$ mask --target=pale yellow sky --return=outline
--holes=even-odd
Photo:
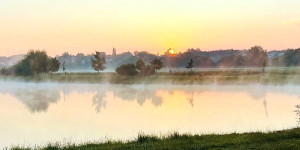
[[[87,54],[94,52],[95,50],[104,51],[110,54],[113,46],[117,48],[117,52],[146,50],[152,53],[162,53],[170,47],[177,51],[184,51],[188,48],[200,48],[203,50],[226,49],[232,48],[237,49],[243,49],[248,48],[254,45],[260,45],[269,50],[275,49],[296,48],[300,47],[300,0],[294,0],[208,0],[105,0],[38,0],[0,0],[0,56],[7,56],[16,54],[25,53],[30,49],[46,49],[50,55],[54,56],[67,51],[72,54],[80,52]]]

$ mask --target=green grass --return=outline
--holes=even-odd
[[[135,140],[126,142],[114,141],[109,141],[101,143],[88,143],[80,145],[72,144],[50,144],[44,147],[36,147],[36,149],[48,150],[65,149],[81,149],[85,150],[86,149],[90,150],[99,149],[156,149],[154,150],[161,149],[300,149],[300,128],[293,129],[275,132],[263,133],[251,133],[235,134],[237,133],[222,135],[217,135],[213,134],[209,135],[181,135],[177,133],[172,134],[168,136],[164,136],[160,137],[155,136],[139,135]],[[26,148],[14,147],[15,150],[30,149]]]
[[[192,72],[194,73],[186,72],[174,72],[171,74],[164,72],[158,73],[154,75],[148,76],[121,76],[115,73],[72,73],[66,75],[64,74],[42,74],[38,76],[30,76],[26,77],[14,76],[0,76],[0,79],[5,80],[12,80],[44,82],[44,81],[57,82],[72,82],[95,83],[102,83],[125,84],[162,84],[166,83],[177,84],[209,84],[213,83],[222,84],[247,84],[251,83],[274,84],[285,84],[287,83],[300,84],[300,70],[271,70],[264,73],[260,71],[246,71],[248,70],[240,71],[230,71],[214,71]]]

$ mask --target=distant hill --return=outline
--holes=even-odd
[[[19,54],[21,55],[15,55],[8,57],[6,57],[0,56],[0,68],[4,68],[3,67],[7,68],[12,66],[17,63],[24,58],[25,55],[23,54]]]

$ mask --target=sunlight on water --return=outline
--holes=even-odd
[[[78,143],[88,141],[112,139],[128,140],[136,137],[138,133],[157,134],[155,135],[165,134],[176,131],[183,133],[197,134],[218,133],[247,132],[252,131],[271,131],[297,127],[297,116],[295,113],[296,105],[300,104],[300,86],[292,85],[279,86],[271,85],[263,86],[265,85],[110,85],[88,84],[23,83],[9,82],[1,82],[0,93],[0,147],[15,145],[42,145],[48,142],[63,141]]]

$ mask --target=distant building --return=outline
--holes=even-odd
[[[116,53],[116,49],[114,47],[112,51],[112,56],[116,56],[117,54]]]

